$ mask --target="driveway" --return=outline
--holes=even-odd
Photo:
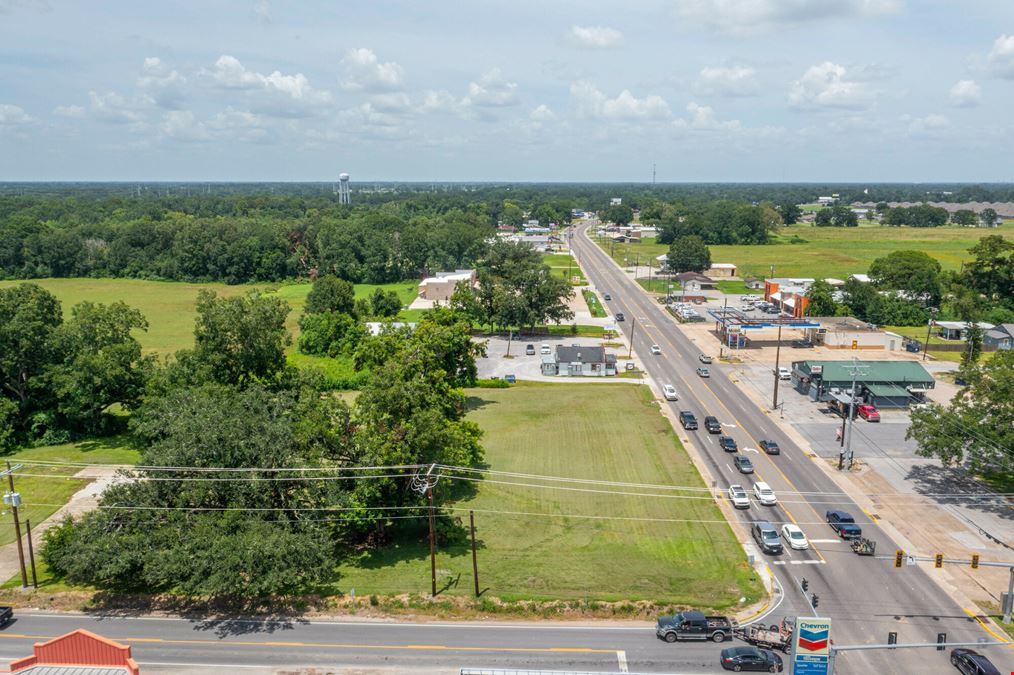
[[[605,345],[607,352],[616,354],[620,371],[624,372],[625,364],[634,363],[637,371],[641,371],[641,365],[635,355],[631,360],[626,358],[628,351],[622,338],[612,338],[608,340],[602,338],[545,336],[514,338],[510,344],[510,357],[507,357],[508,341],[505,337],[495,337],[482,338],[487,342],[487,356],[476,360],[479,378],[502,378],[510,373],[520,380],[580,383],[592,382],[601,383],[613,382],[642,383],[638,378],[545,376],[541,372],[542,355],[541,350],[542,345],[548,345],[553,354],[557,345],[600,346]],[[535,347],[535,355],[526,355],[526,348],[529,344]]]

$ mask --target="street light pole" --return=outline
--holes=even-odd
[[[936,312],[935,308],[930,308],[929,311],[930,315],[928,320],[926,341],[925,341],[922,360],[926,361],[928,353],[928,346],[930,338],[931,330],[933,323],[933,317]]]
[[[778,392],[780,376],[779,375],[780,353],[782,323],[779,321],[778,330],[776,352],[776,360],[774,372],[774,388],[772,410],[776,409],[778,405]]]

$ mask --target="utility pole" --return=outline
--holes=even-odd
[[[780,378],[779,369],[782,326],[781,319],[779,319],[777,338],[776,355],[776,359],[774,371],[774,386],[772,410],[776,409],[778,405],[778,391]]]
[[[634,334],[636,327],[636,317],[632,317],[631,328],[630,341],[628,351],[628,359],[631,357]]]
[[[931,330],[933,323],[933,317],[937,311],[934,307],[929,309],[930,316],[928,320],[926,341],[924,345],[923,352],[922,360],[925,361],[927,360],[928,352],[928,347],[930,339]]]
[[[1,473],[7,474],[9,486],[9,491],[3,496],[3,502],[11,507],[14,521],[15,531],[19,561],[20,572],[22,581],[22,588],[27,588],[28,584],[18,511],[18,507],[21,503],[21,495],[14,490],[13,471],[21,467],[20,464],[12,468],[10,462],[6,462],[7,470]]]
[[[855,394],[857,382],[857,376],[858,372],[861,368],[857,363],[857,359],[853,357],[853,364],[851,368],[852,374],[852,383],[850,393],[850,401],[848,411],[847,424],[848,422],[845,452],[847,463],[847,469],[851,470],[853,463],[853,453],[851,445],[852,443],[854,419]]]
[[[427,494],[428,504],[429,541],[431,564],[431,596],[436,597],[435,531],[433,488],[439,480],[439,475],[436,471],[436,465],[432,463],[424,474],[417,473],[412,476],[410,487],[417,492]]]
[[[474,586],[475,597],[479,597],[480,593],[476,549],[475,527],[474,516],[474,511],[470,510],[469,512],[470,522],[471,544],[472,559]]]
[[[37,577],[33,546],[30,521],[26,519],[26,533],[28,544],[28,548],[32,577],[32,584],[35,589],[38,589]]]

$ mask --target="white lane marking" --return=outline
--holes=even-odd
[[[731,428],[738,428],[736,424],[728,423],[722,423],[723,428],[724,427]]]
[[[758,453],[758,449],[748,447],[744,447],[742,452],[749,452]]]
[[[810,539],[809,541],[812,543],[820,543],[824,544],[833,543],[841,543],[841,539]]]
[[[801,562],[804,564],[825,564],[825,561],[821,560],[805,560]]]
[[[730,472],[732,472],[732,467],[730,465],[726,464],[726,465]]]
[[[787,561],[783,561],[779,560],[781,561],[773,561],[773,563],[771,564],[778,565],[785,565]]]
[[[629,672],[628,669],[627,660],[625,651],[620,650],[616,652],[618,661],[619,668],[621,673],[625,673]]]
[[[792,560],[793,561],[789,561],[789,564],[795,565],[799,565],[804,563],[806,561],[802,561]]]

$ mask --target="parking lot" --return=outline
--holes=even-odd
[[[508,341],[506,337],[496,336],[482,339],[487,342],[487,356],[476,360],[479,378],[502,378],[509,374],[521,380],[568,382],[641,382],[638,378],[618,377],[588,377],[546,376],[541,374],[542,352],[543,345],[547,345],[553,354],[557,345],[606,346],[607,352],[615,353],[617,357],[617,370],[621,373],[626,372],[626,363],[633,363],[638,373],[642,370],[636,354],[631,359],[627,360],[627,349],[622,337],[606,339],[601,338],[544,336],[527,336],[510,340],[510,358],[507,357]],[[526,353],[529,346],[533,347],[535,354]]]

